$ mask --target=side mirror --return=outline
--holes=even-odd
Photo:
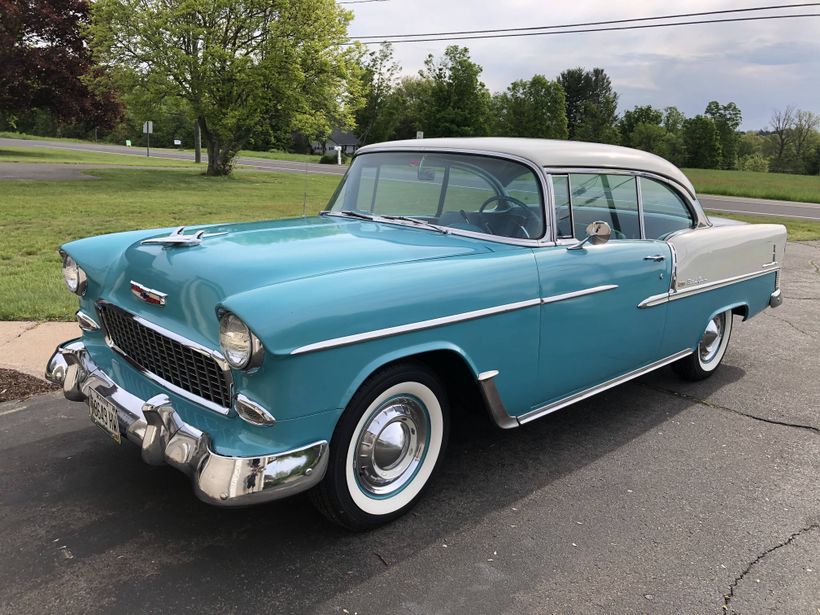
[[[578,243],[568,247],[567,250],[575,250],[582,249],[585,244],[589,243],[592,245],[601,245],[607,243],[611,237],[612,233],[612,229],[608,223],[604,221],[594,221],[588,225],[586,229],[587,237]]]

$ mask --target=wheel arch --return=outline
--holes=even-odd
[[[407,361],[416,361],[425,365],[438,376],[452,405],[463,402],[469,407],[478,407],[487,412],[487,406],[482,396],[478,378],[479,370],[466,352],[456,345],[448,342],[440,342],[413,346],[390,352],[375,358],[363,367],[347,389],[339,406],[345,408],[352,398],[366,380],[375,372],[395,364]]]

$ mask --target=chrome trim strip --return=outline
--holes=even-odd
[[[280,499],[310,489],[322,480],[327,470],[329,455],[328,441],[322,440],[281,452],[245,457],[223,455],[216,452],[209,434],[183,421],[167,396],[160,394],[145,401],[118,385],[91,360],[81,339],[59,345],[49,361],[46,374],[52,381],[63,384],[68,399],[88,402],[89,395],[98,394],[115,408],[120,433],[140,448],[143,461],[149,464],[167,464],[191,477],[194,493],[206,503],[218,506],[242,506]]]
[[[87,332],[92,332],[99,331],[100,327],[98,323],[90,316],[83,311],[79,309],[76,313],[76,318],[80,329]]]
[[[774,262],[764,263],[761,268],[767,269],[773,267],[779,267],[779,263],[776,261],[772,261]]]
[[[659,368],[665,366],[689,355],[694,351],[690,349],[685,349],[660,360],[617,377],[605,382],[528,412],[517,417],[518,423],[522,425],[544,416],[567,406],[587,398]]]
[[[779,271],[780,267],[778,267],[756,272],[731,277],[720,280],[705,283],[675,291],[671,291],[667,294],[661,294],[650,296],[639,303],[637,307],[642,309],[685,298],[694,295],[720,288],[766,275]]]
[[[497,426],[503,429],[511,429],[519,426],[518,421],[509,415],[500,397],[494,381],[495,377],[499,374],[498,370],[484,372],[479,374],[478,377],[479,386],[491,418]]]
[[[640,239],[646,239],[645,223],[644,218],[644,212],[641,187],[641,176],[636,175],[635,178],[636,195],[637,201],[639,225]]]
[[[197,352],[215,360],[224,373],[231,393],[233,389],[233,376],[229,365],[223,355],[198,343],[144,319],[121,308],[110,302],[103,300],[99,300],[97,305],[110,305],[119,310],[136,322]],[[229,415],[230,409],[198,396],[167,381],[142,366],[114,343],[107,331],[103,329],[105,336],[105,341],[107,345],[125,359],[143,375],[180,396],[190,400],[208,409],[223,415]],[[98,308],[98,313],[101,322],[105,325],[105,320]]]
[[[240,418],[253,425],[266,426],[273,426],[277,421],[270,412],[258,403],[252,400],[240,392],[236,397],[235,402],[235,408]]]
[[[443,317],[380,329],[362,333],[339,337],[299,347],[291,351],[289,355],[296,355],[343,346],[385,337],[407,333],[475,319],[484,317],[523,309],[541,304],[541,298],[535,298],[508,304],[461,313]]]
[[[432,319],[335,338],[298,347],[291,351],[289,355],[296,355],[348,345],[362,342],[461,322],[517,310],[539,305],[552,303],[572,299],[578,297],[615,289],[618,285],[605,285],[557,295],[532,299]]]
[[[603,285],[566,293],[541,298],[541,304],[548,304],[588,295],[607,291],[617,289],[619,285],[613,284],[608,285]]]

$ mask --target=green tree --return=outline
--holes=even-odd
[[[395,115],[389,112],[389,102],[395,87],[396,79],[401,67],[394,61],[392,46],[388,43],[384,43],[378,49],[368,53],[364,61],[361,76],[364,105],[356,112],[356,122],[360,144],[367,144],[387,140],[395,129],[398,119]]]
[[[208,150],[208,175],[225,175],[231,172],[233,159],[259,126],[274,117],[279,127],[318,136],[329,133],[334,124],[349,126],[360,99],[354,60],[357,47],[341,48],[352,14],[331,0],[134,0],[98,0],[93,4],[92,45],[101,62],[128,67],[141,77],[143,87],[155,89],[156,96],[175,96],[187,101],[199,124]]]
[[[653,133],[656,137],[661,139],[665,133],[665,129],[662,126],[664,115],[662,111],[649,105],[644,106],[636,106],[631,110],[625,111],[618,123],[622,144],[643,149],[647,149],[644,147],[640,147],[633,138],[636,128],[641,125],[645,125],[647,128],[642,129],[643,135],[636,141],[645,141],[648,134]],[[661,129],[661,132],[652,130],[647,127],[656,127]]]
[[[535,75],[529,81],[521,80],[513,82],[506,91],[493,97],[493,113],[496,122],[494,132],[501,136],[507,136],[564,139],[568,137],[565,99],[563,90],[557,82],[551,82],[542,75]]]
[[[466,47],[448,46],[442,58],[437,61],[431,53],[425,61],[425,67],[420,73],[421,77],[430,82],[427,104],[423,114],[425,136],[434,137],[466,137],[487,135],[489,131],[491,96],[484,83],[480,81],[481,67],[470,59],[469,51]]]
[[[683,129],[684,140],[687,152],[687,165],[696,168],[718,168],[721,160],[721,146],[719,132],[712,118],[702,115],[698,115],[685,121]]]
[[[705,115],[713,120],[718,132],[721,147],[720,168],[733,169],[737,167],[738,149],[740,138],[738,131],[742,118],[741,111],[733,101],[723,105],[716,101],[710,101],[705,110]]]
[[[616,127],[618,95],[614,91],[610,80],[603,69],[595,68],[591,71],[586,71],[581,67],[562,71],[557,80],[564,90],[566,99],[566,112],[568,123],[568,135],[570,139],[608,143],[617,143],[619,139],[618,131]]]
[[[669,106],[664,109],[663,126],[669,133],[680,134],[682,133],[683,128],[686,117],[676,106]]]
[[[431,93],[432,84],[429,80],[419,77],[403,77],[387,99],[385,115],[392,121],[392,127],[386,138],[391,139],[405,139],[416,138],[417,132],[423,130],[425,112]]]

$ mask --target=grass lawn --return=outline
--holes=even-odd
[[[69,143],[94,143],[91,141],[73,138],[48,137],[8,131],[0,131],[0,138],[8,138],[26,140],[58,141]]]
[[[732,196],[741,196],[803,202],[820,203],[820,176],[814,176],[774,173],[704,169],[683,169],[699,193]]]
[[[149,157],[126,154],[103,153],[73,150],[66,150],[43,147],[12,147],[0,146],[0,163],[51,163],[74,164],[106,164],[130,166],[170,167],[187,168],[199,168],[204,171],[204,165],[196,166],[193,162],[155,157]]]
[[[781,224],[787,227],[788,237],[788,241],[797,241],[820,240],[820,222],[783,217],[769,216],[760,216],[722,212],[717,212],[707,211],[708,216],[712,216],[732,219],[757,224]]]
[[[301,162],[310,162],[319,163],[321,156],[309,154],[298,154],[281,151],[259,151],[243,150],[239,152],[240,162],[242,157],[258,158],[262,159],[281,160]]]
[[[180,170],[97,169],[89,172],[100,179],[92,181],[17,181],[0,184],[3,194],[0,209],[0,233],[4,238],[0,248],[0,320],[71,320],[76,309],[76,299],[66,290],[62,279],[57,247],[70,240],[109,232],[176,225],[231,221],[268,219],[301,215],[306,176],[294,174],[281,174],[238,171],[232,178],[208,178],[196,171]],[[311,175],[307,184],[309,215],[322,210],[339,181],[338,177]]]

